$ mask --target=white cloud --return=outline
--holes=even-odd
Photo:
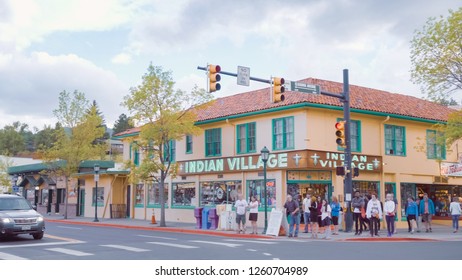
[[[130,64],[130,63],[132,60],[132,58],[130,54],[124,53],[120,53],[112,58],[111,62],[115,64]]]

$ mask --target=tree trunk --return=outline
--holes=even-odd
[[[166,173],[163,171],[161,171],[161,177],[159,189],[160,206],[161,210],[160,221],[160,227],[166,227],[165,218],[165,200],[164,193],[165,175]]]

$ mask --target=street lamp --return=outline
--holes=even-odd
[[[94,222],[99,222],[97,215],[97,211],[98,195],[98,190],[99,172],[100,168],[98,164],[95,164],[94,167],[94,172],[95,190],[95,217]]]
[[[267,176],[266,171],[267,163],[269,156],[270,151],[268,150],[266,146],[261,150],[261,158],[263,162],[264,185],[264,206],[265,218],[265,222],[263,234],[266,234],[268,224],[267,211],[268,202],[267,187]]]

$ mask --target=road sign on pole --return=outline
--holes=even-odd
[[[320,94],[320,86],[311,84],[297,82],[291,81],[290,84],[290,90],[293,91],[297,91],[307,93]]]
[[[237,71],[237,83],[238,85],[249,86],[250,78],[250,68],[248,67],[238,66]]]

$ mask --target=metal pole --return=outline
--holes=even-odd
[[[96,179],[95,184],[95,217],[94,222],[99,222],[97,215],[97,211],[98,189],[98,182]]]
[[[351,156],[351,128],[350,107],[350,103],[349,80],[348,69],[344,69],[343,72],[343,94],[342,92],[345,126],[345,135],[346,141],[345,156],[345,160],[346,172],[344,182],[344,188],[346,207],[346,214],[345,218],[346,232],[350,232],[352,230],[353,222],[353,214],[350,206],[352,195],[352,179]]]
[[[266,234],[268,224],[267,211],[268,202],[267,187],[267,171],[266,173],[267,160],[263,161],[264,183],[264,195],[265,201],[264,205],[265,217],[265,222],[263,234]]]

